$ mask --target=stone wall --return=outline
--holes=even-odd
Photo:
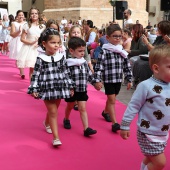
[[[100,28],[103,23],[105,24],[113,20],[113,8],[108,1],[108,0],[59,0],[44,0],[44,4],[45,10],[42,12],[46,15],[47,19],[52,18],[60,21],[64,15],[68,21],[70,19],[74,20],[78,20],[79,16],[83,19],[89,19],[93,21],[94,21],[94,25]],[[135,24],[136,20],[137,20],[141,21],[139,22],[145,26],[146,26],[148,21],[148,14],[146,11],[146,0],[135,1],[135,3],[134,4],[134,0],[128,0],[128,6],[132,11],[132,18]],[[122,25],[122,20],[118,20],[119,24]]]

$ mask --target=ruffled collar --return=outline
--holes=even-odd
[[[37,56],[40,58],[44,61],[49,62],[54,62],[52,61],[56,62],[59,61],[64,57],[64,53],[62,53],[56,52],[58,53],[54,53],[56,54],[52,56],[48,56],[44,53],[41,53]]]
[[[119,53],[122,57],[127,58],[128,53],[124,50],[123,51],[123,46],[121,45],[114,45],[110,43],[106,43],[108,44],[104,44],[102,47],[102,49],[106,49],[115,53]]]
[[[76,58],[68,58],[67,60],[66,58],[67,65],[70,66],[80,66],[86,62],[87,61],[83,58],[80,59]]]

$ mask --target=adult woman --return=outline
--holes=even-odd
[[[170,37],[169,39],[170,31],[170,21],[160,21],[158,24],[158,35],[156,39],[152,45],[144,34],[142,37],[144,43],[147,47],[149,51],[151,50],[157,45],[170,43]],[[148,79],[152,74],[152,72],[149,66],[148,61],[146,61],[142,59],[137,59],[139,60],[135,61],[133,71],[133,75],[136,82],[136,84],[137,84],[142,81]]]
[[[132,39],[131,46],[130,50],[126,50],[129,54],[129,58],[133,57],[134,56],[139,56],[141,54],[147,54],[148,52],[147,46],[145,44],[142,40],[142,36],[144,32],[143,26],[140,24],[134,24],[132,28],[132,37],[133,37]]]

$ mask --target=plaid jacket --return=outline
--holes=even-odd
[[[69,66],[70,74],[71,72],[71,77],[75,84],[75,89],[73,89],[77,92],[83,92],[87,91],[87,84],[89,80],[91,82],[93,78],[93,74],[89,68],[89,67],[86,61],[82,64],[83,65],[77,66],[78,65]]]
[[[101,53],[99,54],[97,62],[95,68],[94,78],[93,83],[104,81],[102,82],[107,83],[115,83],[122,82],[122,78],[124,72],[125,75],[125,77],[130,83],[132,80],[132,76],[131,67],[129,61],[127,57],[122,57],[120,54],[120,53],[113,52],[109,50],[105,49],[102,49]]]

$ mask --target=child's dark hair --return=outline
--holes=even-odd
[[[122,30],[118,24],[113,24],[109,25],[106,29],[106,33],[109,37],[113,32],[118,31],[122,31]]]
[[[41,46],[42,49],[45,50],[45,48],[42,44],[43,41],[47,42],[47,41],[51,40],[54,35],[56,35],[60,37],[60,36],[59,32],[55,29],[51,28],[48,28],[44,30],[41,34],[38,40],[38,45]]]
[[[132,37],[131,31],[130,30],[125,28],[124,30],[123,28],[123,32],[127,33],[129,37]]]
[[[73,37],[69,39],[68,43],[68,47],[70,50],[70,48],[74,50],[78,48],[79,47],[85,47],[86,45],[85,41],[82,39],[78,37]]]

